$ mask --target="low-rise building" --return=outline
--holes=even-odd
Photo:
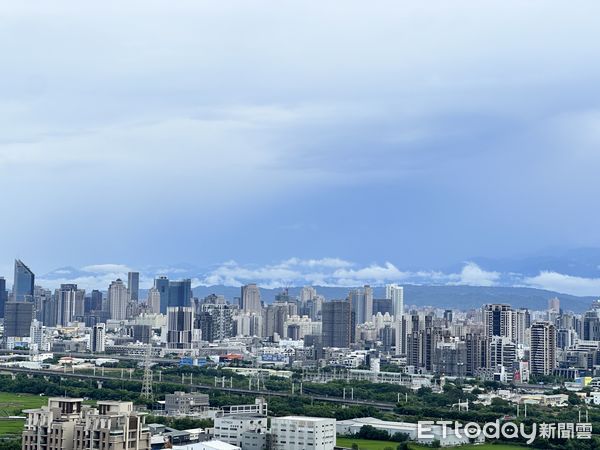
[[[165,412],[169,415],[177,416],[195,414],[202,412],[205,409],[209,407],[209,397],[207,394],[195,393],[188,393],[181,391],[177,391],[172,394],[165,394]]]
[[[263,415],[253,414],[240,414],[236,415],[231,415],[215,418],[214,423],[214,438],[232,445],[241,446],[243,433],[247,431],[262,432],[267,430],[267,417]]]
[[[271,418],[272,450],[303,450],[307,449],[316,450],[333,450],[336,443],[336,419],[296,416]]]

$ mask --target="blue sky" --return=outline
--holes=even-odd
[[[356,1],[288,2],[109,1],[83,5],[79,2],[6,2],[0,5],[0,51],[3,69],[0,87],[0,185],[3,207],[1,273],[10,276],[13,257],[20,257],[41,274],[66,265],[80,268],[115,263],[132,267],[177,267],[184,263],[200,268],[207,277],[233,259],[241,268],[278,266],[293,257],[305,261],[335,258],[351,263],[355,270],[391,264],[400,271],[441,271],[458,275],[476,257],[500,258],[531,254],[550,248],[599,247],[600,85],[598,2],[502,1],[360,2]]]

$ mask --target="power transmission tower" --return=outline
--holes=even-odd
[[[147,400],[151,400],[153,396],[152,391],[152,382],[153,374],[151,368],[152,359],[151,361],[152,351],[152,344],[150,343],[147,347],[144,360],[144,370],[143,381],[142,386],[141,397]]]

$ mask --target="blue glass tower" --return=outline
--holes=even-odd
[[[33,302],[35,277],[34,273],[20,260],[15,260],[14,271],[13,297],[13,301],[19,302],[28,301]]]
[[[191,280],[189,279],[179,281],[171,281],[169,284],[169,292],[168,307],[184,307],[191,306],[192,291],[191,288]]]
[[[169,278],[162,276],[154,280],[154,286],[158,291],[160,295],[160,314],[167,314],[167,308],[169,304]]]

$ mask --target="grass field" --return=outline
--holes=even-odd
[[[516,445],[505,445],[483,444],[480,445],[466,445],[454,448],[462,450],[520,450],[525,449],[528,447]],[[432,448],[428,447],[414,444],[410,444],[411,450],[429,450]]]
[[[0,392],[0,436],[10,434],[19,434],[23,429],[24,421],[16,419],[4,419],[5,417],[22,415],[22,410],[26,409],[37,408],[47,403],[47,398],[36,395],[10,393],[4,392]]]
[[[3,436],[11,434],[20,434],[23,430],[24,420],[16,420],[10,419],[12,420],[0,420],[0,436]]]
[[[344,447],[351,448],[354,442],[358,445],[360,450],[382,450],[386,448],[391,448],[395,450],[399,444],[396,442],[369,440],[347,438],[338,437],[336,445]],[[462,450],[521,450],[527,448],[527,447],[522,446],[500,445],[486,444],[480,445],[467,445],[454,448]],[[415,444],[409,444],[411,450],[429,450],[432,448]]]
[[[353,443],[355,443],[358,445],[360,450],[382,450],[386,448],[391,448],[395,450],[399,444],[396,442],[385,441],[367,440],[362,439],[346,438],[338,437],[336,443],[337,446],[341,446],[351,448]]]

